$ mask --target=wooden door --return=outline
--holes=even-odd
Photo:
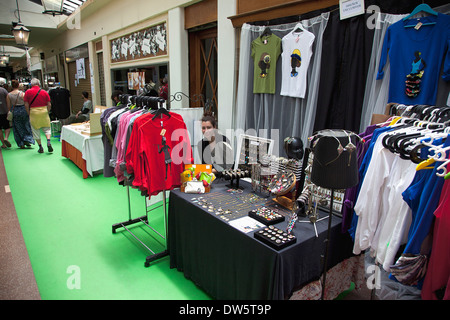
[[[84,91],[88,92],[90,101],[92,101],[91,85],[90,78],[89,59],[85,58],[85,79],[78,79],[77,83],[75,86],[77,72],[76,61],[68,63],[69,79],[70,92],[71,108],[71,113],[75,114],[82,109],[84,101],[82,97],[82,92]]]
[[[189,55],[190,67],[189,71],[190,75],[190,92],[189,92],[191,99],[190,107],[202,107],[212,111],[217,116],[217,92],[218,87],[217,62],[217,54],[218,50],[217,43],[217,27],[206,29],[189,33]],[[205,99],[200,99],[198,95],[202,95]]]

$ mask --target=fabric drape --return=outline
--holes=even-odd
[[[244,23],[241,30],[239,80],[236,104],[237,108],[236,121],[236,128],[245,131],[251,129],[256,130],[256,134],[265,138],[273,138],[275,142],[274,153],[282,154],[282,147],[278,141],[288,136],[298,136],[306,143],[308,136],[312,135],[318,96],[318,82],[320,71],[320,64],[322,53],[322,39],[329,17],[329,11],[313,18],[300,22],[306,30],[314,34],[313,55],[308,69],[306,94],[304,99],[280,96],[282,72],[277,72],[276,79],[276,94],[253,94],[253,66],[251,56],[251,42],[263,32],[266,26],[252,26]],[[298,22],[270,26],[271,32],[281,38],[293,30]],[[277,70],[281,70],[281,57],[277,62]],[[280,130],[278,132],[272,131],[274,129]]]
[[[340,21],[339,11],[333,11],[330,15],[327,28],[323,36],[323,52],[321,66],[319,93],[317,104],[317,114],[315,118],[314,131],[326,129],[344,129],[359,133],[362,104],[364,97],[364,89],[371,52],[374,30],[367,27],[366,20],[371,14],[362,15]]]

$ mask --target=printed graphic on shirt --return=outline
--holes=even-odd
[[[172,161],[169,149],[171,148],[166,144],[166,139],[163,135],[162,137],[161,146],[162,147],[158,146],[158,151],[159,153],[164,152],[165,160],[165,170],[166,168],[165,176],[165,180],[167,180],[168,166],[169,168],[170,164]]]
[[[408,97],[415,98],[420,92],[420,87],[425,67],[426,69],[426,64],[424,60],[421,56],[421,51],[415,51],[410,74],[406,75],[406,82],[405,80],[406,86],[405,93]]]
[[[271,60],[270,54],[266,53],[268,52],[263,52],[260,58],[258,65],[259,66],[261,70],[260,77],[262,78],[266,78],[267,76],[267,69],[269,69]]]
[[[298,74],[297,70],[295,70],[301,66],[301,54],[299,50],[297,49],[295,49],[291,55],[291,66],[292,68],[291,73],[291,77],[296,77]]]

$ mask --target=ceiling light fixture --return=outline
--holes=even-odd
[[[18,20],[20,20],[16,23],[14,22],[12,23],[13,27],[11,31],[15,38],[16,44],[22,46],[26,47],[28,44],[28,42],[30,31],[29,29],[25,27],[20,18],[20,12],[18,2],[18,0],[16,0],[17,9],[18,13]]]
[[[44,8],[43,14],[50,14],[54,16],[56,15],[60,15],[64,14],[63,6],[64,2],[64,0],[41,0],[41,2]]]
[[[4,66],[8,64],[9,64],[10,59],[10,55],[6,54],[4,47],[3,45],[3,49],[1,54],[0,55],[0,65]]]

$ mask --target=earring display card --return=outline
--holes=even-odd
[[[286,233],[286,232],[271,225],[258,231],[254,233],[254,237],[259,240],[273,248],[277,250],[280,250],[292,244],[296,243],[296,238],[294,235]]]
[[[272,225],[281,222],[285,220],[285,217],[276,211],[267,207],[263,206],[253,210],[249,211],[248,215],[256,220],[265,224],[266,225]]]

